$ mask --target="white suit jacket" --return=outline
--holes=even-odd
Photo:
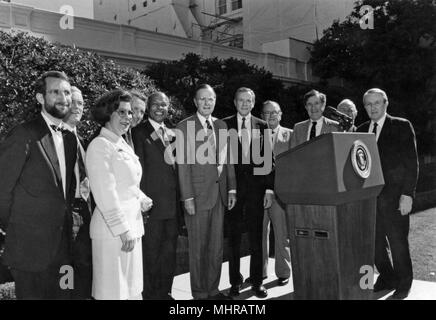
[[[86,155],[86,163],[91,189],[96,205],[91,221],[90,228],[90,235],[92,239],[112,239],[129,230],[134,237],[141,237],[144,233],[143,220],[140,205],[141,200],[145,198],[145,194],[140,190],[139,185],[142,174],[142,169],[138,158],[130,146],[120,137],[103,127],[99,136],[92,141],[89,146]]]

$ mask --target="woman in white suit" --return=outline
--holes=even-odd
[[[105,94],[98,99],[92,110],[93,119],[103,126],[99,135],[89,145],[86,156],[86,163],[91,189],[96,203],[96,207],[92,216],[90,227],[90,234],[92,241],[93,280],[92,295],[95,299],[113,300],[140,299],[143,286],[142,255],[142,247],[141,238],[144,233],[143,220],[141,211],[148,211],[152,205],[152,201],[139,189],[142,173],[142,169],[139,161],[133,150],[125,141],[122,136],[129,128],[132,120],[131,97],[129,93],[123,90],[117,89]]]

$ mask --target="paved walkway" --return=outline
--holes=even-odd
[[[268,277],[264,282],[265,287],[268,289],[268,295],[267,300],[293,300],[293,285],[291,280],[286,286],[277,286],[277,279],[274,272],[274,259],[270,257],[268,268]],[[426,281],[414,280],[410,294],[406,300],[436,300],[436,282],[430,282]],[[174,281],[172,295],[177,300],[191,300],[189,273],[185,273],[177,276]],[[228,261],[222,264],[222,274],[219,289],[225,293],[227,293],[230,287],[228,273]],[[245,283],[240,295],[236,300],[262,300],[253,295],[248,284]],[[249,274],[249,256],[241,258],[241,272],[245,280]],[[386,300],[393,292],[382,292],[374,295],[374,299]]]

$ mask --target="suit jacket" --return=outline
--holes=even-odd
[[[384,179],[385,185],[379,197],[383,198],[388,197],[390,198],[395,197],[393,201],[397,201],[400,195],[407,195],[413,197],[415,196],[416,187],[418,176],[418,160],[415,134],[412,124],[407,120],[402,118],[394,117],[387,115],[377,142]],[[370,124],[370,120],[358,127],[357,132],[368,132]]]
[[[279,125],[276,139],[274,144],[273,151],[274,157],[290,149],[291,145],[291,138],[294,130],[280,126]]]
[[[242,145],[239,139],[237,139],[237,151],[238,157],[237,164],[235,164],[235,169],[238,186],[238,193],[240,193],[242,187],[245,191],[249,187],[253,187],[261,192],[265,192],[266,189],[274,190],[274,179],[272,150],[265,150],[265,139],[269,142],[271,138],[269,135],[265,138],[265,133],[269,134],[269,131],[266,122],[252,115],[251,118],[251,128],[252,130],[250,148],[250,156],[249,163],[244,164],[242,160],[242,153],[243,155]],[[255,163],[253,157],[253,148],[256,144],[260,146],[260,156],[265,158],[266,161],[270,161],[271,165],[271,170],[265,174],[260,174],[258,175],[254,174],[254,169],[264,167],[265,161],[259,164]],[[229,130],[233,129],[234,132],[238,132],[237,114],[236,114],[222,120],[228,125]],[[254,130],[258,130],[259,134],[254,134]]]
[[[202,211],[212,209],[220,197],[226,207],[227,205],[228,191],[232,190],[236,190],[236,183],[234,166],[229,161],[229,145],[227,136],[225,142],[220,139],[219,131],[223,132],[227,132],[227,125],[222,121],[216,118],[212,118],[214,132],[216,140],[217,152],[221,160],[225,158],[224,164],[218,166],[213,163],[203,163],[196,155],[200,148],[204,148],[205,144],[205,140],[197,141],[196,136],[204,136],[198,132],[204,129],[196,113],[181,122],[176,126],[182,136],[176,138],[177,144],[177,151],[178,173],[181,198],[182,201],[192,198],[195,200],[196,210]],[[203,154],[203,152],[198,153]]]
[[[151,219],[174,219],[178,217],[179,209],[178,179],[177,177],[176,166],[169,164],[165,161],[165,147],[162,141],[149,121],[147,119],[132,130],[132,138],[135,148],[135,152],[138,156],[143,170],[143,173],[140,185],[142,191],[150,197],[153,201],[153,206],[149,213]],[[169,143],[174,143],[175,137],[173,136]]]
[[[298,123],[294,125],[294,130],[291,141],[291,149],[307,141],[308,133],[311,120],[309,119]],[[323,116],[323,123],[320,135],[328,133],[340,131],[339,124],[338,122],[329,119]]]
[[[73,186],[74,165],[76,160],[76,150],[65,151],[66,167],[66,196],[64,196],[59,164],[51,132],[42,116],[38,115],[34,120],[14,128],[0,147],[0,222],[7,227],[7,233],[4,257],[6,264],[13,268],[25,271],[38,272],[46,269],[56,255],[61,239],[64,226],[72,226],[71,204],[74,197],[75,186]],[[66,231],[71,233],[71,229]]]

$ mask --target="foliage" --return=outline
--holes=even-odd
[[[152,80],[135,70],[118,66],[113,61],[105,59],[91,52],[55,43],[51,43],[41,38],[35,37],[25,33],[7,33],[0,31],[0,139],[15,125],[33,118],[40,109],[37,105],[33,86],[36,79],[44,72],[50,70],[60,70],[65,72],[70,78],[72,84],[82,90],[85,102],[84,117],[79,129],[85,138],[91,136],[96,128],[96,124],[90,120],[89,108],[96,99],[107,90],[122,87],[127,89],[135,88],[147,94],[155,90]]]
[[[400,0],[396,1],[374,0],[364,0],[357,2],[353,11],[347,19],[341,23],[335,21],[332,26],[325,30],[322,38],[314,43],[311,60],[314,72],[323,79],[338,77],[346,80],[351,91],[351,96],[360,107],[363,92],[372,87],[379,87],[384,89],[388,94],[390,105],[388,112],[411,119],[417,133],[419,147],[421,153],[433,152],[436,140],[436,3],[431,0]],[[362,5],[370,5],[374,10],[374,29],[362,29],[359,24],[360,15],[359,11]]]
[[[158,63],[148,66],[143,72],[155,81],[156,85],[172,96],[176,97],[180,104],[190,114],[194,113],[196,109],[193,103],[193,97],[196,86],[203,83],[210,84],[215,90],[217,94],[217,102],[214,115],[220,118],[228,115],[234,113],[234,106],[233,102],[234,92],[240,87],[244,86],[253,89],[256,94],[256,110],[260,112],[261,103],[268,99],[277,100],[277,94],[283,90],[283,86],[280,80],[274,79],[271,73],[250,64],[243,60],[231,58],[225,60],[214,58],[205,59],[194,53],[188,53],[183,59],[175,61]]]

